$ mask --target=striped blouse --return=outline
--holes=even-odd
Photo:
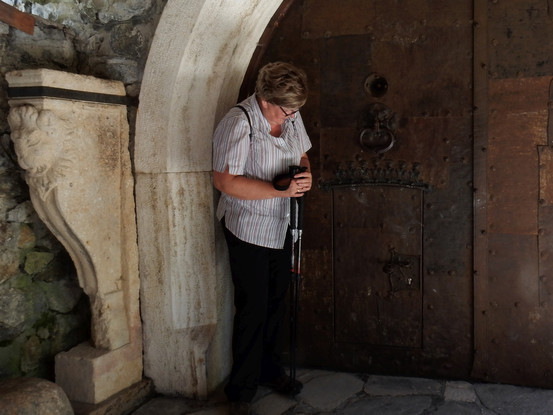
[[[218,124],[214,134],[213,157],[213,170],[223,173],[228,165],[230,175],[240,175],[265,181],[271,181],[278,174],[288,172],[289,165],[298,165],[302,155],[312,146],[299,113],[295,113],[295,119],[288,118],[282,126],[282,133],[280,137],[270,136],[270,125],[263,115],[254,94],[239,104],[248,111],[252,125],[252,136],[250,140],[250,128],[245,113],[239,108],[233,107]],[[277,198],[258,200],[242,200],[222,193],[217,210],[217,217],[220,221],[224,216],[227,229],[240,239],[249,243],[270,248],[283,248],[289,221],[289,198]]]

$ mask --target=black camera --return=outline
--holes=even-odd
[[[273,185],[276,190],[283,191],[288,189],[292,180],[296,174],[301,173],[307,171],[307,167],[303,166],[295,165],[290,165],[288,173],[283,173],[276,176],[273,180]]]

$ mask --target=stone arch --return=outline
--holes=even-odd
[[[137,120],[134,159],[143,327],[145,376],[152,379],[158,392],[204,398],[224,379],[230,367],[229,344],[232,306],[229,291],[224,245],[214,218],[214,197],[211,175],[211,137],[214,126],[228,108],[236,102],[242,80],[259,39],[282,0],[195,0],[186,2],[186,7],[180,0],[168,0],[154,37],[144,74]]]

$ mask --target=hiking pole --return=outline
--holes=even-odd
[[[290,378],[294,381],[296,377],[296,359],[297,331],[299,304],[299,300],[301,280],[301,244],[303,221],[303,196],[298,198],[292,198],[291,203],[291,220],[293,220],[292,235],[293,239],[292,244],[292,285],[290,301],[291,310],[290,315],[291,320],[290,335]],[[297,204],[297,217],[296,214],[296,202]]]
[[[296,372],[296,359],[297,319],[299,304],[299,296],[301,277],[300,271],[301,251],[301,238],[303,219],[303,196],[299,197],[290,197],[290,231],[292,240],[291,243],[291,265],[290,310],[290,379],[295,382]],[[287,190],[292,180],[298,174],[306,171],[308,167],[296,165],[291,165],[288,172],[279,174],[275,176],[272,182],[275,189],[281,191]],[[296,257],[296,242],[298,242],[298,254]]]
[[[290,359],[290,378],[295,381],[296,371],[295,353],[296,349],[297,311],[295,308],[296,286],[295,282],[296,278],[296,262],[295,257],[296,241],[298,229],[297,228],[296,203],[296,198],[290,197],[290,224],[292,240],[291,245],[291,272],[290,303],[290,343],[289,347]]]

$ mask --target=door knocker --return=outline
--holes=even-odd
[[[360,142],[361,146],[378,154],[384,153],[390,150],[393,146],[395,142],[395,137],[394,132],[397,127],[397,118],[395,113],[388,107],[381,103],[374,103],[369,106],[365,116],[363,128],[360,134]]]

